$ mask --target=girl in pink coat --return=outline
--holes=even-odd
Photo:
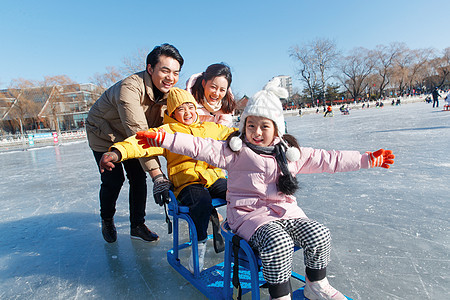
[[[209,65],[205,72],[195,74],[190,77],[186,84],[186,90],[190,92],[194,97],[199,105],[197,111],[199,115],[200,121],[205,122],[205,121],[218,123],[230,127],[234,126],[232,117],[236,104],[231,89],[232,76],[230,68],[223,63]]]
[[[238,134],[227,141],[217,141],[210,139],[204,139],[180,133],[170,134],[163,132],[138,132],[137,137],[144,146],[161,146],[173,152],[189,156],[227,170],[228,174],[227,209],[227,217],[230,228],[238,235],[247,240],[252,247],[258,251],[262,262],[263,275],[269,286],[269,292],[272,299],[291,299],[290,281],[294,244],[303,248],[307,278],[303,294],[310,299],[346,299],[344,295],[330,285],[326,277],[326,268],[330,259],[330,231],[323,225],[308,218],[298,205],[293,195],[299,187],[295,175],[302,173],[329,173],[353,171],[375,167],[389,168],[395,158],[391,151],[381,149],[373,153],[369,152],[362,154],[356,151],[329,151],[303,147],[299,147],[294,137],[284,134],[285,126],[282,108],[279,97],[286,97],[287,91],[279,87],[279,81],[272,80],[249,101],[241,117],[241,121]]]

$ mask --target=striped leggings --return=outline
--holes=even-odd
[[[331,240],[329,229],[316,221],[305,218],[297,218],[299,219],[281,220],[276,220],[259,227],[249,240],[250,246],[259,252],[262,263],[262,268],[264,279],[270,284],[278,284],[286,282],[291,277],[294,244],[303,248],[305,266],[312,269],[325,269],[330,260]]]

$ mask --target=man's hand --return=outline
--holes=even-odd
[[[142,145],[142,148],[147,149],[145,148],[154,147],[159,147],[163,144],[162,143],[164,140],[166,132],[162,129],[161,128],[158,132],[142,131],[137,132],[136,135],[136,139],[138,140],[138,144]]]
[[[101,173],[102,173],[106,170],[110,171],[115,167],[114,163],[119,161],[120,159],[120,152],[116,150],[111,151],[113,152],[107,152],[103,154],[101,159],[99,163],[99,168]]]
[[[386,169],[390,168],[390,165],[394,163],[395,155],[391,154],[394,153],[390,150],[389,150],[380,149],[376,151],[372,153],[373,152],[366,152],[369,156],[369,164],[371,168],[375,167],[379,167],[386,168]]]
[[[172,187],[172,183],[166,178],[164,174],[160,174],[153,177],[153,194],[155,202],[159,205],[163,207],[164,203],[169,203],[170,200],[169,191]]]

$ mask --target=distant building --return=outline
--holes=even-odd
[[[292,84],[292,79],[290,76],[284,75],[280,75],[273,78],[279,78],[281,83],[280,86],[286,88],[289,94],[288,98],[289,98],[293,95]],[[288,100],[287,98],[286,100]]]
[[[248,102],[249,98],[248,96],[244,95],[241,99],[236,102],[236,105],[234,113],[236,115],[241,115],[244,110]]]
[[[93,84],[81,84],[59,85],[40,87],[36,87],[21,89],[8,89],[0,90],[0,124],[3,130],[14,133],[22,127],[26,130],[40,130],[44,129],[57,130],[69,130],[84,127],[84,123],[91,105],[98,99],[102,92],[100,88]]]

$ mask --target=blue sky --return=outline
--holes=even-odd
[[[7,88],[13,78],[22,78],[32,80],[43,80],[44,76],[66,75],[80,83],[88,82],[94,74],[106,72],[106,66],[121,66],[123,58],[137,54],[139,49],[150,50],[156,45],[167,42],[177,47],[185,60],[178,86],[182,87],[191,74],[203,71],[210,63],[225,62],[231,67],[233,74],[233,90],[240,94],[252,95],[275,75],[289,75],[295,78],[295,62],[288,56],[289,47],[309,42],[317,38],[333,39],[342,53],[359,46],[371,49],[380,44],[388,45],[392,42],[403,42],[412,49],[434,48],[440,51],[450,46],[450,0],[370,1],[293,1],[255,1],[251,0],[203,1],[132,1],[63,1],[3,0],[0,27],[2,38],[0,49],[0,88]],[[300,87],[300,83],[294,79],[294,86]]]

